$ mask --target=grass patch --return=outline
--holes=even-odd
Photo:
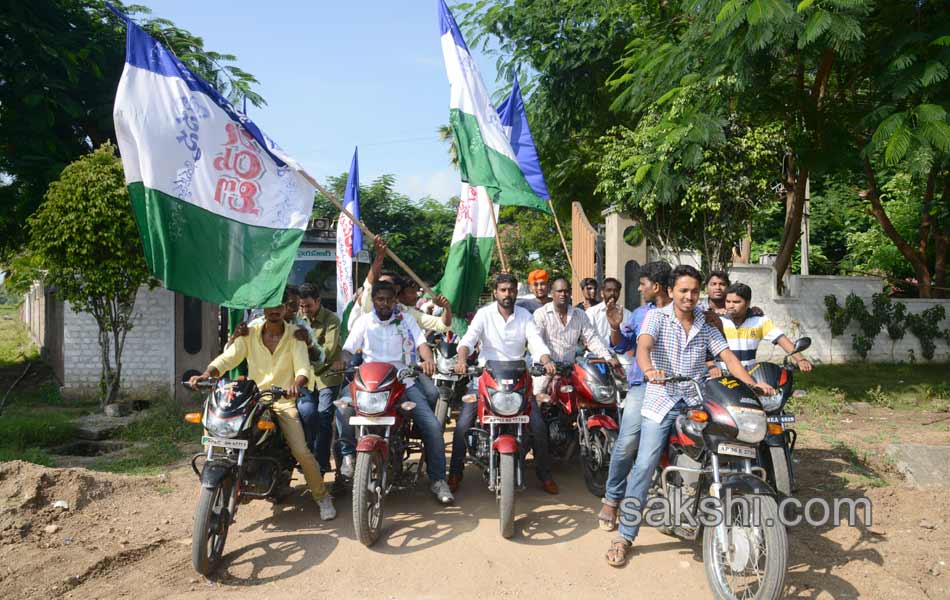
[[[37,359],[39,355],[38,348],[33,344],[26,327],[19,321],[17,305],[0,304],[0,367],[6,367]]]
[[[95,469],[117,473],[136,474],[153,474],[161,471],[169,464],[184,458],[186,454],[182,447],[185,443],[198,441],[202,432],[199,426],[184,422],[182,408],[175,402],[168,400],[153,401],[153,406],[145,417],[124,429],[119,435],[119,439],[137,444],[128,455],[120,459],[99,461],[93,465]]]
[[[807,396],[793,400],[797,404],[812,408],[819,412],[838,413],[847,402],[866,402],[874,405],[897,409],[913,408],[938,411],[950,409],[950,384],[947,380],[948,365],[865,364],[817,365],[811,373],[795,373],[795,388],[807,390]]]

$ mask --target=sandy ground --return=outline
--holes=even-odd
[[[475,470],[470,469],[454,506],[438,507],[424,486],[388,498],[385,536],[371,549],[354,540],[349,494],[337,501],[338,519],[321,523],[314,502],[300,494],[278,507],[258,501],[242,507],[228,539],[224,566],[211,581],[195,575],[190,565],[190,528],[199,486],[189,467],[180,465],[155,478],[116,476],[75,469],[49,469],[14,461],[0,465],[0,598],[433,598],[559,597],[585,598],[666,596],[685,600],[709,597],[699,546],[644,528],[628,567],[614,570],[602,559],[612,534],[597,530],[595,515],[600,502],[588,493],[573,463],[554,471],[563,491],[554,498],[532,485],[517,497],[518,515],[514,540],[504,540],[499,536],[496,504]],[[800,527],[790,530],[791,548],[786,593],[789,598],[812,599],[851,598],[950,599],[950,504],[945,491],[910,490],[898,481],[861,491],[850,483],[848,458],[817,434],[804,433],[798,458],[803,496],[865,492],[874,504],[874,526],[824,528]],[[67,511],[50,506],[56,499],[70,502]]]

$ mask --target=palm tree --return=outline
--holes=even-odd
[[[456,146],[453,132],[450,125],[440,125],[437,130],[440,140],[449,144],[448,152],[451,165],[457,169],[459,164],[459,159],[457,146]]]

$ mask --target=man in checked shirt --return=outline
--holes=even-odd
[[[669,280],[669,293],[673,303],[649,312],[645,318],[637,342],[637,361],[647,380],[648,384],[641,413],[642,419],[639,447],[634,468],[628,479],[625,500],[621,505],[619,536],[612,540],[606,558],[611,566],[624,566],[641,521],[627,511],[628,500],[632,500],[635,507],[642,514],[648,491],[663,450],[677,416],[700,401],[692,384],[665,384],[656,382],[673,375],[695,378],[703,376],[707,352],[726,364],[731,374],[761,395],[772,395],[776,392],[769,385],[756,383],[742,366],[719,331],[706,321],[705,314],[697,305],[702,276],[694,267],[681,265],[672,270]]]

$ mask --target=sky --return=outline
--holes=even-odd
[[[361,183],[366,184],[385,172],[396,176],[396,189],[414,199],[428,195],[443,202],[460,192],[459,176],[448,161],[447,144],[438,139],[437,129],[448,122],[449,89],[441,52],[436,0],[293,1],[209,0],[140,0],[152,9],[152,17],[163,17],[203,38],[205,49],[237,55],[236,64],[261,81],[257,89],[269,104],[261,109],[248,105],[248,116],[320,181],[348,170],[354,149],[358,145]],[[489,91],[497,90],[495,59],[472,47]]]

